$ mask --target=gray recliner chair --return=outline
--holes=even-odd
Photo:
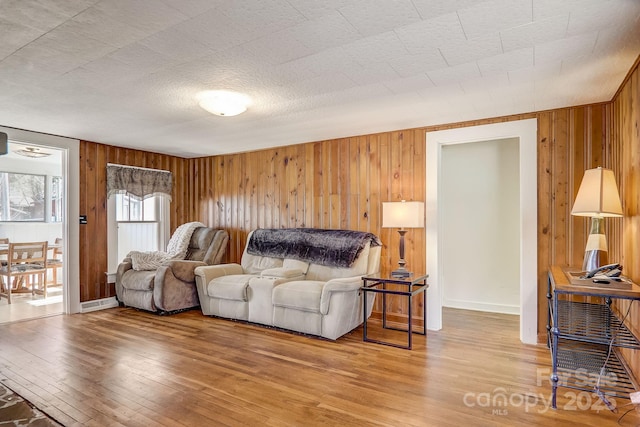
[[[187,254],[184,260],[173,260],[164,264],[156,270],[134,270],[130,258],[126,258],[119,264],[116,275],[116,290],[117,298],[121,305],[133,307],[153,312],[170,313],[194,308],[200,305],[196,288],[194,271],[196,267],[221,263],[226,252],[229,239],[229,235],[225,230],[215,229],[207,227],[199,227],[192,234]]]

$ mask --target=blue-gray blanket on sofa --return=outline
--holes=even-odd
[[[372,246],[380,246],[381,242],[377,236],[372,233],[348,230],[319,229],[307,228],[291,228],[289,229],[258,229],[253,232],[247,246],[247,250],[249,254],[281,258],[295,259],[327,266],[340,267],[351,267],[366,244],[370,242]]]

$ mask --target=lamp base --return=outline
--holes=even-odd
[[[604,233],[603,217],[591,217],[591,229],[587,241],[583,263],[583,271],[590,271],[604,265],[608,264],[608,249],[606,237]]]
[[[604,265],[608,265],[608,253],[609,252],[597,249],[587,250],[585,253],[582,270],[585,271],[590,271],[598,268]]]
[[[391,277],[398,278],[405,278],[410,277],[413,273],[409,271],[404,268],[400,268],[391,272]]]
[[[400,236],[399,247],[399,252],[400,258],[398,264],[399,264],[399,268],[391,272],[391,277],[400,278],[404,278],[408,277],[412,274],[405,268],[406,262],[404,258],[405,250],[405,242],[404,237],[407,231],[401,228],[398,232]]]

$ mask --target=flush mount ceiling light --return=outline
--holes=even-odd
[[[200,107],[213,114],[221,116],[234,116],[243,113],[247,108],[250,102],[250,98],[243,94],[235,92],[222,90],[202,91],[197,96]]]
[[[46,157],[51,155],[51,153],[43,151],[39,148],[35,147],[30,147],[29,146],[13,151],[17,154],[28,157],[35,158],[39,158]]]

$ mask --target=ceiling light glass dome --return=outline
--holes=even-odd
[[[221,116],[234,116],[245,112],[250,102],[250,98],[243,94],[237,92],[222,90],[201,91],[197,96],[200,107],[213,114]]]

